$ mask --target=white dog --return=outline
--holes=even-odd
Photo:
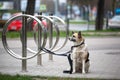
[[[71,67],[69,71],[64,71],[64,73],[68,73],[72,74],[70,73],[82,72],[84,74],[88,72],[90,64],[89,61],[89,53],[87,47],[85,43],[85,40],[82,36],[80,30],[78,33],[74,33],[73,31],[72,36],[72,37],[68,39],[74,43],[74,46],[70,47],[72,48],[72,52],[73,53],[69,54],[68,58],[70,66]]]

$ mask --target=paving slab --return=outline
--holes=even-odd
[[[10,56],[5,50],[2,45],[2,43],[0,40],[0,73],[10,74],[12,75],[19,74],[24,75],[41,76],[50,76],[63,77],[67,77],[90,78],[97,78],[114,79],[120,79],[120,60],[120,51],[119,47],[112,48],[108,48],[112,45],[113,46],[118,46],[119,44],[120,43],[116,43],[120,40],[120,38],[87,38],[86,41],[91,47],[89,48],[90,58],[90,68],[89,73],[85,74],[78,73],[70,74],[65,74],[64,75],[63,70],[67,70],[65,69],[69,68],[69,65],[66,57],[57,56],[53,56],[53,61],[49,61],[48,58],[48,54],[43,54],[42,57],[42,65],[37,65],[37,61],[36,57],[35,57],[31,59],[27,60],[27,72],[22,72],[21,69],[21,60],[18,60]],[[15,39],[17,40],[8,40],[10,46],[11,44],[11,49],[15,51],[18,54],[20,54],[21,48],[19,40]],[[109,47],[105,46],[102,48],[97,47],[100,46],[100,41],[102,41],[103,40],[105,41],[110,40],[108,41],[112,44],[107,43],[107,42],[105,43],[109,45],[107,46]],[[66,46],[65,46],[63,50],[62,50],[57,53],[61,53],[70,49],[71,43],[68,42]],[[33,45],[28,46],[33,49],[36,47]],[[98,43],[94,44],[92,44],[96,41],[98,41]],[[32,45],[33,40],[30,39]],[[13,45],[12,45],[13,43],[17,43]],[[111,41],[116,41],[114,42],[110,42]],[[27,54],[32,54],[30,53],[29,53]],[[94,42],[89,42],[92,41]],[[62,40],[61,41],[62,43]],[[96,46],[97,45],[99,46]]]

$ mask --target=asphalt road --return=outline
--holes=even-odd
[[[85,42],[88,46],[88,49],[91,50],[104,50],[117,49],[119,50],[120,48],[120,37],[90,37],[88,38],[89,37],[85,38]],[[73,43],[69,43],[70,41],[69,42],[68,40],[68,44],[72,44]],[[69,47],[69,46],[68,45],[68,47]]]
[[[91,30],[95,30],[95,25],[82,24],[70,24],[69,29],[69,30],[74,31],[74,30],[77,31],[82,31]],[[103,28],[104,29],[107,27],[104,25]]]
[[[82,31],[91,30],[95,30],[95,25],[82,24],[71,24],[70,23],[69,30],[74,31]]]
[[[91,30],[95,30],[95,25],[82,24],[69,24],[69,30],[72,31],[82,31]],[[60,25],[58,26],[60,30],[65,30],[63,25]],[[106,26],[104,24],[103,29],[106,29]]]
[[[85,38],[85,42],[88,46],[88,49],[91,50],[99,50],[114,49],[120,49],[120,37],[87,37]],[[21,48],[22,44],[21,46],[21,43],[19,39],[10,39],[7,41],[10,48]],[[36,45],[33,39],[31,38],[29,38],[27,42],[28,42],[28,46],[31,47],[36,47]],[[69,40],[68,41],[65,47],[68,47],[69,50],[70,46],[74,45],[69,41]],[[63,37],[62,39],[61,37],[60,40],[57,46],[61,46],[61,45],[64,41]],[[3,48],[2,42],[0,39],[0,45],[1,43],[0,48]],[[66,50],[67,48],[63,48],[63,50]]]
[[[108,50],[113,50],[113,51],[120,50],[120,37],[87,37],[85,38],[85,42],[88,46],[88,50],[90,51],[103,50],[101,51]],[[17,54],[21,54],[22,56],[22,46],[21,42],[18,38],[16,39],[8,39],[7,43],[8,43],[9,48],[15,52]],[[33,39],[32,38],[28,38],[27,45],[27,46],[33,50],[37,51],[37,47]],[[65,46],[64,48],[63,48],[59,51],[57,52],[61,53],[66,52],[70,50],[72,45],[74,44],[68,40],[68,41]],[[0,53],[1,54],[6,53],[7,55],[7,53],[3,47],[2,41],[0,39],[0,45],[1,43],[0,48],[0,50],[2,50]],[[55,47],[60,47],[63,43],[65,39],[64,38],[60,38],[60,41],[59,41],[57,46]],[[116,54],[120,54],[119,52],[114,52],[114,53],[115,55]],[[47,44],[47,49],[48,47],[48,42]],[[108,53],[113,53],[112,51]],[[28,53],[29,55],[29,52]]]
[[[114,49],[120,49],[120,37],[101,37],[97,38],[88,38],[86,39],[86,43],[87,43],[90,50],[101,50]]]
[[[88,46],[89,50],[98,50],[113,49],[120,49],[120,37],[85,37],[85,42]],[[7,41],[9,46],[11,47],[9,48],[21,48],[21,43],[19,39],[10,39]],[[36,47],[34,40],[31,38],[29,38],[28,41],[28,46],[31,47]],[[64,41],[63,37],[62,39],[61,37],[60,40],[58,44],[58,46],[62,46],[61,45]],[[69,49],[71,45],[74,45],[68,40],[67,44],[66,45]],[[3,48],[2,42],[0,39],[0,45],[1,43],[0,48]]]

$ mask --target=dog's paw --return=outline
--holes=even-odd
[[[72,73],[76,73],[76,71],[74,69]]]
[[[82,74],[86,74],[86,72],[84,71],[82,71]]]

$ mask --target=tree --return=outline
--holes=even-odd
[[[21,5],[21,0],[13,0],[14,2],[14,8],[15,10],[20,11],[20,6],[21,8],[20,3]]]
[[[112,8],[113,16],[115,14],[116,2],[116,0],[112,0],[112,6],[113,10]]]
[[[103,29],[104,19],[104,6],[105,2],[104,1],[106,0],[98,0],[97,8],[97,12],[96,23],[96,30],[102,30]]]
[[[35,9],[35,0],[27,0],[27,3],[26,14],[34,15]],[[28,30],[32,30],[32,26],[31,26],[33,22],[33,19],[28,25],[27,23],[28,27]]]
[[[35,7],[35,0],[27,0],[27,3],[26,14],[34,15]]]

